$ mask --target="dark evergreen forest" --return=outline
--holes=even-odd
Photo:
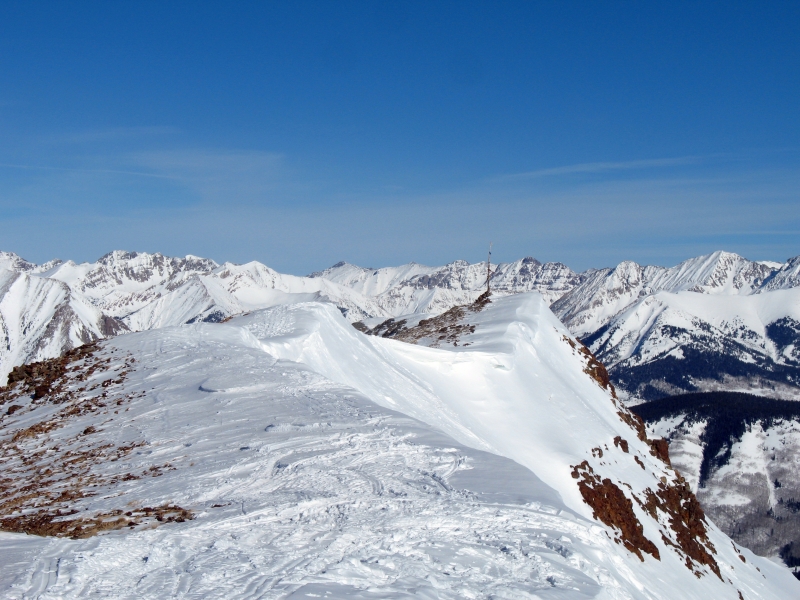
[[[684,415],[686,424],[701,421],[708,421],[702,440],[704,444],[703,459],[700,471],[700,486],[704,484],[713,470],[727,464],[733,443],[741,439],[747,429],[759,421],[765,429],[771,426],[778,420],[800,420],[800,402],[772,399],[745,393],[731,392],[705,392],[670,396],[631,407],[645,422],[650,423],[669,417]]]

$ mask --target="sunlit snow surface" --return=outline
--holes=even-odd
[[[105,343],[102,352],[134,355],[137,362],[124,384],[126,392],[146,394],[131,401],[128,410],[94,423],[105,440],[143,440],[147,444],[121,461],[97,466],[101,472],[136,472],[155,463],[174,466],[158,477],[122,482],[77,503],[85,511],[175,503],[196,512],[195,520],[113,532],[82,541],[0,533],[0,590],[8,598],[280,598],[719,598],[787,598],[800,596],[800,586],[787,571],[744,550],[747,562],[742,564],[728,539],[712,526],[710,533],[725,581],[708,574],[698,578],[657,539],[655,526],[646,525],[646,532],[662,549],[662,560],[639,559],[611,540],[606,527],[592,520],[568,468],[590,455],[590,448],[623,433],[636,453],[639,443],[617,417],[608,394],[582,372],[582,365],[562,338],[566,332],[537,294],[526,294],[497,301],[475,319],[477,329],[468,348],[432,349],[368,337],[356,332],[332,305],[316,303],[285,305],[220,324],[201,324],[121,336]],[[643,453],[647,471],[611,451],[606,466],[638,489],[656,477],[658,467]],[[68,436],[90,424],[84,417],[50,435]]]

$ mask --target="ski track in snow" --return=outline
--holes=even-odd
[[[113,597],[279,597],[319,593],[324,598],[359,593],[364,597],[401,597],[419,593],[433,597],[520,597],[545,589],[551,598],[566,594],[593,597],[599,590],[597,578],[609,579],[581,554],[609,544],[600,527],[538,500],[560,501],[530,472],[503,458],[463,447],[408,417],[388,411],[296,364],[215,346],[210,361],[203,350],[186,348],[176,357],[162,342],[149,358],[160,361],[154,376],[146,373],[155,366],[141,357],[139,371],[146,375],[131,391],[155,387],[160,393],[132,406],[132,421],[148,432],[146,457],[178,466],[144,486],[135,481],[124,494],[125,503],[150,504],[167,501],[202,509],[195,521],[130,532],[115,532],[86,540],[46,539],[10,534],[0,535],[7,598]],[[114,496],[90,502],[94,506],[120,504]],[[241,368],[250,372],[250,387],[241,387]],[[197,372],[206,372],[201,385],[194,385]],[[226,367],[233,362],[240,368],[232,376]],[[461,472],[469,486],[458,485]],[[170,345],[183,346],[180,336]]]

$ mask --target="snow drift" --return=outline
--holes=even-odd
[[[120,336],[53,364],[17,373],[18,382],[3,393],[3,402],[17,407],[0,421],[0,444],[9,470],[2,505],[16,507],[1,521],[22,530],[45,526],[81,533],[105,527],[108,532],[87,539],[41,538],[15,533],[1,534],[4,594],[11,597],[158,597],[183,595],[225,597],[430,597],[771,598],[796,596],[800,585],[789,572],[736,546],[701,515],[676,474],[644,436],[635,419],[616,401],[599,365],[560,324],[537,293],[497,299],[466,315],[470,326],[459,339],[438,349],[362,335],[331,304],[311,302],[277,306],[219,324],[203,323]],[[23,493],[29,482],[36,482],[39,496]]]

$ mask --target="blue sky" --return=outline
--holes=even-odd
[[[612,265],[626,259],[666,265],[720,248],[756,259],[784,260],[800,253],[800,4],[795,2],[547,3],[152,2],[74,3],[3,2],[0,6],[0,246],[38,262],[54,257],[93,260],[113,248],[199,255],[238,262],[257,259],[281,271],[303,274],[342,260],[375,267],[412,261],[436,265],[456,259],[481,260],[491,239],[499,261],[530,255],[580,269]]]

